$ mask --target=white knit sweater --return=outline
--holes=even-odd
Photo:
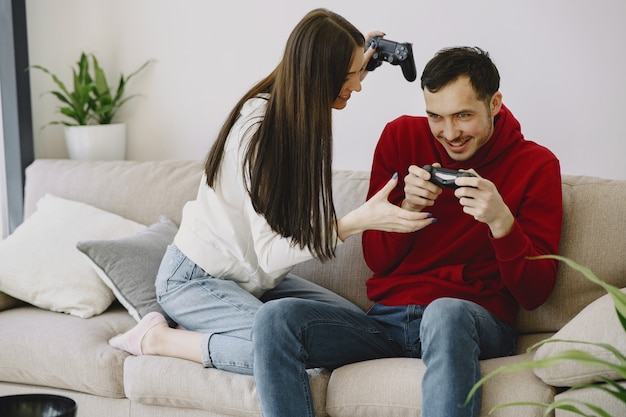
[[[264,114],[267,101],[263,98],[255,98],[248,101],[243,107],[239,118],[233,127],[228,137],[217,185],[213,188],[208,187],[204,174],[201,181],[196,200],[188,202],[184,207],[181,225],[174,242],[182,252],[208,273],[216,278],[236,281],[244,289],[258,297],[265,291],[278,285],[293,266],[314,256],[306,248],[302,250],[289,239],[284,238],[274,232],[263,217],[255,211],[243,181],[243,156],[250,138],[256,129],[255,123],[261,120]]]

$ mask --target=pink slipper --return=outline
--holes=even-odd
[[[163,315],[157,312],[152,312],[144,316],[135,327],[125,333],[117,335],[110,339],[108,343],[113,347],[127,352],[136,356],[142,355],[141,343],[145,335],[150,329],[156,325],[166,321]]]

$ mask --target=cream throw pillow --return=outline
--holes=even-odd
[[[610,344],[622,352],[626,352],[626,333],[619,322],[613,302],[610,295],[606,294],[593,302],[585,308],[552,337],[552,339],[573,340],[587,342]],[[608,366],[592,366],[569,360],[566,360],[555,365],[535,370],[535,374],[548,385],[562,387],[570,387],[578,384],[596,382],[599,375],[615,380],[620,379]],[[573,349],[580,350],[612,363],[618,363],[615,357],[607,350],[596,346],[578,343],[556,342],[551,342],[540,346],[534,356],[536,360],[546,359],[556,354]],[[626,288],[621,290],[626,293]]]
[[[71,314],[82,318],[86,318],[102,313],[114,300],[113,293],[100,279],[94,270],[84,259],[76,247],[78,241],[96,239],[111,239],[132,235],[144,229],[143,225],[83,203],[60,198],[47,194],[37,204],[37,210],[7,238],[0,242],[0,290],[8,295],[44,309]]]

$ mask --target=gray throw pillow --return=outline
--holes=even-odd
[[[112,291],[117,299],[128,311],[133,318],[138,321],[149,312],[157,311],[165,315],[169,322],[173,324],[161,308],[156,299],[154,282],[163,256],[168,245],[172,243],[178,228],[172,221],[165,216],[161,216],[157,222],[133,236],[118,239],[81,241],[77,243],[77,247],[87,258],[100,278]]]

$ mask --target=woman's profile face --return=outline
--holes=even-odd
[[[364,70],[364,50],[360,47],[356,47],[353,53],[350,67],[338,96],[334,101],[332,105],[332,108],[340,110],[346,107],[352,92],[356,91],[357,92],[361,91],[361,81],[362,77],[361,75]]]

